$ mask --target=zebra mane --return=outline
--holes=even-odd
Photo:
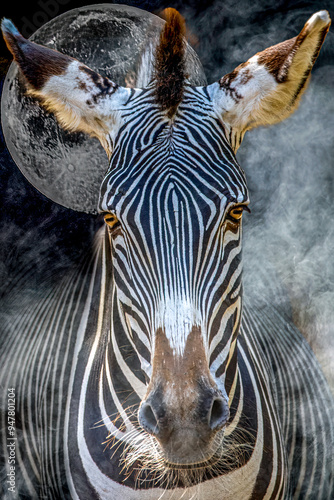
[[[175,114],[176,110],[182,99],[183,95],[185,75],[185,22],[181,15],[174,8],[166,8],[163,13],[166,20],[166,23],[160,35],[160,40],[156,50],[154,64],[155,90],[156,101],[160,106],[163,111],[167,111],[169,119]]]

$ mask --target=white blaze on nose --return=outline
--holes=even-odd
[[[185,348],[187,339],[194,326],[195,327],[201,328],[201,320],[199,311],[194,306],[190,298],[174,296],[176,297],[165,297],[160,303],[158,307],[156,325],[156,330],[162,327],[171,348],[176,355],[183,355]]]

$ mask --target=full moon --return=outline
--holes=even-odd
[[[26,95],[25,84],[16,64],[12,63],[5,80],[1,104],[2,125],[7,146],[14,161],[31,184],[50,199],[68,208],[95,214],[100,186],[108,166],[108,158],[98,140],[79,133],[69,133],[59,127],[53,115],[42,108],[36,99]],[[119,85],[131,86],[135,83],[138,72],[138,62],[147,44],[156,44],[164,21],[151,13],[129,6],[105,4],[101,4],[73,9],[53,19],[39,29],[30,37],[32,41],[64,53],[79,60],[97,72],[107,77]],[[188,45],[187,50],[188,72],[191,76],[190,83],[194,85],[206,85],[206,80],[200,62],[194,51]]]

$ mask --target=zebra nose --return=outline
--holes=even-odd
[[[208,418],[209,426],[211,430],[218,430],[225,426],[229,417],[229,408],[226,400],[221,397],[215,397],[212,402],[211,409],[210,407]]]
[[[142,403],[139,409],[138,418],[140,426],[148,433],[156,436],[159,434],[159,430],[158,419],[150,403],[146,402],[142,402]]]
[[[173,415],[177,418],[177,411],[170,411],[171,416],[166,418],[166,412],[161,410],[161,406],[154,405],[154,402],[143,401],[140,407],[138,415],[139,423],[144,430],[150,434],[155,435],[158,439],[169,434],[174,426]],[[213,397],[210,405],[202,405],[205,407],[199,409],[199,413],[198,424],[202,423],[202,426],[206,427],[207,431],[217,431],[226,425],[229,415],[229,408],[226,400],[221,397]],[[187,427],[187,421],[183,418],[183,424]]]

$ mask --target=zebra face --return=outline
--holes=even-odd
[[[188,87],[172,123],[154,102],[147,90],[128,102],[126,112],[135,116],[130,125],[123,128],[116,141],[110,168],[101,188],[100,208],[109,227],[112,252],[115,289],[124,317],[129,342],[134,342],[148,381],[147,392],[139,410],[139,422],[146,431],[158,439],[166,462],[182,464],[202,462],[211,458],[219,444],[229,413],[225,380],[231,363],[235,363],[234,354],[241,313],[241,215],[249,200],[245,178],[226,139],[222,124],[214,115],[209,97]]]

